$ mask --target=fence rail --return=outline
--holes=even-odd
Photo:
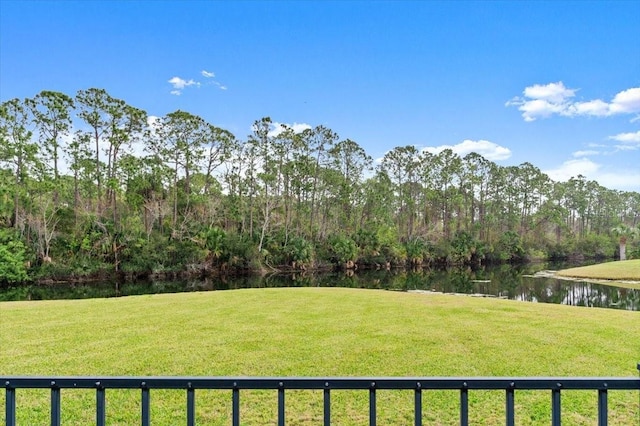
[[[5,418],[7,426],[16,426],[16,394],[18,389],[51,389],[51,426],[59,426],[61,421],[61,389],[94,389],[96,396],[96,425],[104,426],[106,421],[106,389],[141,389],[141,422],[143,426],[150,425],[151,390],[185,390],[186,396],[187,426],[196,425],[195,416],[196,390],[229,390],[232,395],[232,426],[240,426],[240,390],[276,390],[278,397],[278,426],[285,426],[285,391],[290,390],[317,390],[323,392],[323,425],[331,425],[331,392],[335,390],[360,390],[369,392],[369,425],[376,426],[376,394],[378,390],[414,390],[414,425],[422,426],[422,392],[428,390],[447,390],[459,392],[460,424],[464,426],[469,423],[468,394],[474,390],[505,391],[505,421],[508,426],[515,425],[515,393],[519,390],[549,391],[552,412],[551,421],[554,426],[561,425],[561,393],[566,390],[598,391],[598,425],[605,426],[608,422],[608,392],[620,390],[640,390],[640,378],[601,377],[596,378],[548,377],[497,378],[472,377],[468,378],[434,377],[362,377],[356,378],[334,377],[321,378],[263,377],[27,377],[9,376],[0,378],[5,390]]]

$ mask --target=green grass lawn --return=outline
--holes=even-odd
[[[640,259],[609,262],[593,265],[566,269],[557,272],[558,276],[581,278],[600,280],[619,280],[640,281]]]
[[[454,296],[354,289],[318,288],[252,289],[214,292],[150,295],[121,298],[65,301],[9,302],[0,303],[0,375],[339,376],[632,376],[640,356],[640,313],[634,312]],[[337,391],[332,394],[333,417],[338,425],[368,425],[368,392]],[[291,425],[318,425],[322,418],[322,392],[287,392],[287,422]],[[596,423],[597,392],[565,391],[562,398],[563,425],[591,425]],[[198,424],[230,425],[231,394],[227,391],[196,391]],[[249,391],[241,394],[242,424],[275,424],[277,392]],[[550,392],[516,391],[516,418],[519,425],[550,424]],[[470,417],[473,424],[504,424],[504,392],[470,391]],[[412,392],[380,392],[378,403],[379,424],[410,425],[414,398]],[[457,424],[458,392],[428,391],[424,392],[424,419],[427,424]],[[139,391],[107,391],[107,423],[126,426],[140,421]],[[185,423],[184,391],[152,391],[152,423],[164,425]],[[94,391],[62,390],[63,423],[77,425],[94,423],[95,395]],[[47,424],[50,394],[44,390],[18,390],[18,424]],[[638,414],[638,392],[609,392],[610,424],[636,424]],[[0,407],[4,407],[4,392],[0,392]]]

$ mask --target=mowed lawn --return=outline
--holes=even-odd
[[[640,357],[640,313],[447,295],[352,289],[324,288],[288,288],[153,295],[105,299],[0,303],[0,375],[325,376],[634,376]],[[336,391],[332,393],[333,419],[337,425],[368,425],[368,392]],[[316,425],[322,422],[322,392],[292,391],[287,393],[287,425]],[[276,424],[276,391],[249,391],[241,393],[242,425]],[[591,425],[596,423],[597,391],[567,391],[562,394],[563,425]],[[230,425],[231,395],[229,391],[196,391],[197,424]],[[550,397],[548,392],[516,391],[516,423],[523,425],[550,424]],[[458,392],[424,391],[424,420],[429,424],[446,425],[458,423]],[[140,391],[107,390],[107,423],[120,425],[134,424],[140,420]],[[470,391],[470,417],[473,424],[504,424],[504,392]],[[379,424],[406,425],[412,422],[413,392],[380,392],[378,402]],[[151,391],[153,425],[185,424],[184,391]],[[89,424],[95,421],[95,395],[94,391],[62,390],[63,424]],[[47,390],[17,390],[18,424],[47,424],[49,414],[49,395]],[[636,424],[639,415],[638,392],[610,391],[609,396],[610,424]],[[4,392],[0,392],[0,411],[4,406]]]
[[[588,266],[571,268],[559,271],[557,275],[562,276],[579,278],[603,280],[621,280],[640,281],[640,259],[633,259],[635,260],[615,261],[602,263]]]

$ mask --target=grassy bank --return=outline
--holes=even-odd
[[[8,302],[0,304],[0,375],[94,375],[417,376],[631,376],[640,357],[640,315],[636,312],[581,308],[466,297],[353,289],[298,288],[294,289],[261,289],[68,301]],[[590,425],[596,422],[597,396],[595,392],[563,392],[563,424]],[[344,392],[331,395],[336,424],[368,424],[367,392]],[[516,392],[517,424],[528,425],[550,423],[550,396],[547,392]],[[470,392],[470,416],[475,424],[504,424],[504,392]],[[287,398],[289,425],[321,424],[322,393],[292,392]],[[139,422],[139,391],[107,391],[107,423],[124,425]],[[275,424],[275,392],[250,392],[242,395],[243,424]],[[200,424],[229,424],[230,398],[229,392],[197,392],[197,414]],[[63,424],[88,424],[94,421],[95,396],[92,392],[62,391]],[[412,413],[412,392],[381,392],[378,403],[381,424],[409,424]],[[152,420],[157,424],[184,424],[184,392],[159,391],[152,394]],[[457,392],[425,392],[424,419],[433,424],[454,424],[457,418]],[[43,424],[47,422],[49,397],[47,391],[18,391],[18,424]],[[634,424],[638,417],[638,393],[611,391],[609,404],[612,424]],[[4,392],[0,393],[0,407],[4,407]]]
[[[566,269],[556,272],[559,276],[580,278],[602,280],[617,280],[640,281],[640,259],[609,262],[593,265]]]

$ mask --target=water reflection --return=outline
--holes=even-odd
[[[179,281],[144,281],[122,284],[105,282],[93,284],[59,284],[47,286],[28,286],[0,288],[0,300],[80,299],[85,298],[111,297],[146,294],[220,290],[248,288],[285,287],[337,287],[379,289],[402,291],[423,291],[480,295],[532,302],[621,309],[640,311],[640,289],[632,289],[581,282],[566,281],[547,277],[532,277],[533,273],[545,269],[562,269],[565,265],[542,264],[520,266],[504,265],[475,269],[465,268],[454,268],[446,270],[428,269],[380,271],[359,271],[355,273],[288,274],[274,274],[263,277],[252,276],[208,278],[203,280]]]

